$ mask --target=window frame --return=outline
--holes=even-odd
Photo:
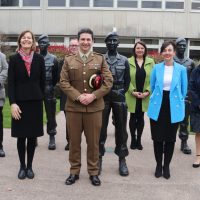
[[[3,10],[7,10],[7,9],[11,10],[20,9],[27,10],[25,9],[30,10],[28,9],[35,10],[42,9],[42,6],[43,2],[42,1],[44,0],[39,0],[40,2],[40,6],[23,6],[23,0],[19,0],[19,5],[17,6],[9,6],[1,7],[0,5],[0,11],[2,9]]]
[[[200,6],[199,9],[192,9],[192,3],[200,3],[200,0],[191,0],[190,11],[193,12],[200,12]]]

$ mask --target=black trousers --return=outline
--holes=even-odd
[[[116,145],[115,150],[115,154],[119,156],[120,157],[124,157],[128,155],[127,141],[128,137],[127,130],[126,131],[127,115],[127,107],[125,102],[105,101],[105,107],[103,111],[102,123],[101,134],[100,132],[99,150],[100,156],[103,156],[105,153],[105,145],[107,137],[107,129],[109,121],[109,117],[111,110],[112,109],[115,121],[115,143]]]
[[[3,146],[3,112],[2,114],[3,107],[0,107],[0,148],[4,147]]]
[[[57,135],[55,134],[57,133],[56,130],[57,125],[56,120],[56,98],[45,98],[44,102],[45,106],[45,108],[47,119],[47,133],[51,136]]]
[[[32,168],[32,164],[34,155],[35,149],[36,138],[22,138],[17,138],[17,146],[19,158],[21,167],[24,168],[26,168],[27,165],[27,168]],[[25,158],[26,156],[26,152],[27,154],[27,164],[26,166]],[[27,139],[27,145],[26,143],[26,139]]]
[[[142,133],[144,128],[144,112],[142,112],[142,102],[139,98],[136,103],[136,106],[135,113],[130,113],[129,127],[132,139],[132,140],[135,139],[136,133],[136,129],[137,131],[137,135],[138,139],[141,138]]]

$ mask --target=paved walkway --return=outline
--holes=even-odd
[[[111,122],[109,126],[107,144],[107,151],[103,161],[103,171],[101,176],[102,186],[96,187],[91,185],[88,176],[86,168],[86,158],[85,154],[86,150],[85,139],[83,135],[82,152],[82,166],[80,178],[73,186],[67,186],[63,183],[69,174],[68,152],[63,151],[66,143],[64,130],[65,126],[65,120],[63,112],[57,115],[58,129],[58,134],[56,137],[57,150],[53,151],[47,150],[48,142],[48,137],[46,133],[44,137],[39,138],[39,145],[36,150],[33,168],[36,175],[33,180],[18,180],[17,176],[19,168],[19,164],[16,146],[16,139],[10,137],[10,129],[5,130],[4,148],[6,152],[6,158],[0,158],[0,200],[112,200],[187,200],[200,200],[200,169],[193,169],[192,164],[195,152],[194,135],[190,136],[189,140],[189,144],[192,148],[192,155],[184,155],[179,151],[180,142],[178,138],[177,141],[174,155],[171,166],[171,178],[167,180],[163,178],[156,179],[154,176],[155,164],[148,120],[146,118],[146,124],[143,136],[144,151],[134,150],[130,150],[130,154],[127,158],[127,162],[130,174],[128,177],[121,177],[118,173],[118,159],[113,152],[114,142],[114,130]],[[128,145],[130,144],[130,136],[129,138]]]

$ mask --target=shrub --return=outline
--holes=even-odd
[[[54,55],[57,56],[58,61],[59,61],[63,59],[64,59],[65,55],[68,55],[69,53],[69,48],[64,46],[65,45],[51,45],[53,46],[49,46],[48,51]]]
[[[153,58],[156,64],[162,62],[163,60],[163,59],[159,52],[157,51],[149,51],[148,54],[149,57]]]

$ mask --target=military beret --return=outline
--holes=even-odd
[[[112,36],[116,36],[119,37],[119,35],[117,33],[117,32],[112,31],[114,32],[109,32],[106,37],[104,41],[106,42],[108,38]]]
[[[176,39],[175,43],[176,45],[182,41],[186,42],[186,39],[182,37],[180,37]]]
[[[49,38],[47,34],[42,34],[40,37],[39,35],[38,42],[43,39],[45,38]]]

